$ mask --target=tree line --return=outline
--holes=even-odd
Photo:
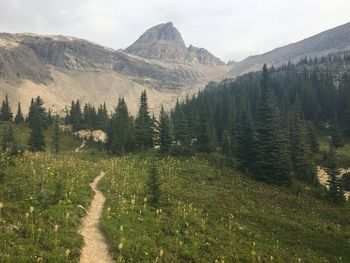
[[[30,151],[41,151],[45,150],[45,145],[44,132],[48,127],[52,126],[54,127],[53,140],[52,144],[56,146],[52,147],[58,152],[60,133],[59,124],[60,120],[58,115],[53,116],[50,109],[46,110],[43,105],[45,104],[40,96],[34,99],[32,97],[27,116],[26,119],[22,112],[21,104],[19,103],[14,119],[9,103],[8,96],[6,95],[0,110],[0,121],[9,122],[9,125],[5,128],[1,145],[3,151],[13,154],[17,154],[23,151],[17,141],[13,130],[12,123],[26,125],[31,129],[30,135],[27,144]]]
[[[192,139],[191,149],[208,152],[218,151],[224,154],[238,159],[240,168],[257,180],[279,185],[290,186],[295,178],[311,184],[317,184],[316,169],[314,157],[320,150],[318,137],[320,132],[330,135],[330,150],[324,158],[327,169],[331,167],[329,174],[335,173],[339,174],[339,165],[335,163],[336,159],[334,149],[344,146],[344,136],[349,136],[350,100],[350,86],[349,77],[346,72],[340,76],[326,69],[304,67],[303,62],[297,65],[289,64],[277,69],[264,67],[262,72],[250,73],[233,80],[227,80],[218,84],[212,83],[208,85],[206,89],[197,96],[177,105],[172,112],[175,138],[183,141],[184,145],[188,145],[188,137]],[[344,198],[338,176],[333,176],[329,185],[332,185],[330,193],[337,197],[332,198],[341,203]],[[185,129],[188,136],[182,136]]]
[[[112,112],[108,115],[106,104],[100,105],[97,109],[88,103],[81,109],[80,100],[73,101],[64,119],[64,123],[71,126],[73,131],[84,129],[102,129],[109,135],[105,147],[111,154],[120,154],[157,148],[164,155],[187,155],[199,152],[207,153],[218,152],[230,159],[238,161],[239,168],[257,180],[284,186],[290,186],[295,178],[311,184],[317,183],[315,162],[313,156],[320,151],[318,135],[320,131],[327,131],[331,138],[331,150],[344,145],[343,136],[350,136],[350,77],[346,72],[340,76],[329,70],[304,66],[332,61],[332,59],[313,61],[303,61],[296,65],[290,63],[279,68],[269,68],[265,65],[261,72],[250,73],[233,80],[226,80],[218,84],[211,83],[199,94],[182,102],[178,101],[172,111],[166,112],[163,107],[156,119],[149,110],[146,91],[141,94],[138,112],[135,117],[130,114],[124,99],[119,97],[117,105]],[[44,109],[42,99],[39,97],[32,101],[27,118],[24,119],[19,103],[14,121],[18,123],[26,122],[32,130],[28,144],[32,151],[44,150],[43,130],[54,124],[57,129],[57,135],[53,141],[59,140],[58,117],[52,117],[51,112]],[[0,120],[11,121],[13,117],[6,96],[0,111]],[[336,185],[336,195],[342,191],[336,175],[331,185]],[[329,151],[328,162],[332,163],[336,158],[331,157],[335,152]],[[334,163],[329,165],[335,174],[336,170]],[[337,62],[342,61],[342,57],[336,57]],[[348,61],[348,56],[344,56],[343,60]]]

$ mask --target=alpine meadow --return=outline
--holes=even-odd
[[[223,0],[215,4],[209,1],[177,1],[140,3],[102,0],[68,2],[54,0],[49,4],[36,0],[31,3],[3,0],[0,7],[0,73],[0,172],[0,263],[60,262],[101,263],[134,262],[278,262],[350,262],[350,25],[346,11],[350,6],[345,0],[337,0],[332,4],[322,4],[312,0],[315,7],[311,15],[306,3],[266,1],[263,7],[255,0],[246,2]],[[188,45],[187,41],[202,42],[226,59],[221,59],[204,48]],[[105,46],[123,46],[148,26],[154,24],[129,46],[121,50]],[[175,23],[163,20],[173,20],[188,36],[185,42]],[[297,9],[300,21],[289,18]],[[237,62],[232,59],[258,53]],[[264,13],[266,20],[257,19]]]

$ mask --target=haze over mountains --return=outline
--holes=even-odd
[[[84,40],[72,37],[62,36],[43,36],[25,33],[21,34],[0,33],[0,95],[3,96],[8,93],[13,106],[20,100],[23,104],[23,108],[27,109],[31,97],[39,95],[43,97],[46,102],[46,106],[58,110],[62,109],[74,99],[80,99],[82,103],[89,102],[100,105],[104,100],[111,109],[115,105],[119,96],[124,96],[132,113],[136,112],[139,96],[142,90],[146,89],[148,93],[152,110],[157,111],[163,103],[167,108],[174,104],[177,97],[184,98],[186,94],[194,94],[211,80],[218,81],[224,78],[233,77],[250,71],[259,70],[264,63],[271,64],[278,66],[289,61],[295,62],[306,56],[311,57],[324,55],[340,51],[350,50],[350,23],[340,26],[304,40],[272,51],[258,56],[249,57],[241,62],[226,64],[218,58],[205,49],[192,46],[186,47],[179,31],[178,31],[171,22],[150,28],[137,40],[130,46],[124,50],[115,50]]]

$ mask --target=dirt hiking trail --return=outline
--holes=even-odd
[[[105,201],[105,198],[101,192],[97,188],[98,182],[105,176],[105,172],[101,172],[94,180],[90,185],[95,194],[87,213],[83,220],[82,226],[80,230],[81,235],[83,235],[84,239],[84,245],[81,254],[80,259],[80,263],[112,263],[114,262],[109,252],[108,245],[99,228],[99,222],[102,212]]]
[[[81,150],[80,149],[84,148],[85,144],[86,144],[86,140],[84,139],[81,145],[75,149],[76,154],[77,153]]]

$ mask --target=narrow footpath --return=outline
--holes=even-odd
[[[81,253],[80,260],[81,263],[112,263],[114,262],[109,252],[108,245],[99,228],[99,221],[101,217],[105,200],[105,198],[101,191],[98,190],[97,186],[99,181],[105,176],[105,172],[101,172],[94,180],[90,185],[95,194],[87,213],[83,221],[82,226],[80,232],[84,238],[84,245]]]
[[[85,144],[86,144],[86,140],[84,139],[81,145],[75,149],[76,154],[77,153],[83,148],[84,148]]]

